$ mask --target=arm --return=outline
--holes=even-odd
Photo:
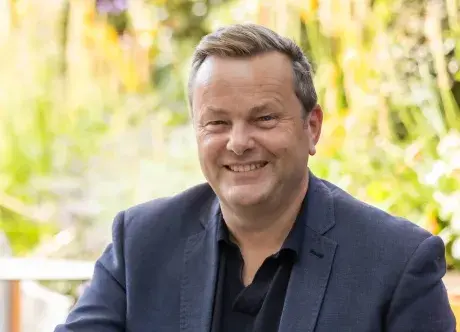
[[[125,275],[125,265],[123,249],[124,235],[124,213],[119,213],[115,219],[113,229],[113,243],[109,245],[102,255],[95,264],[94,274],[90,284],[86,289],[70,313],[65,324],[56,326],[55,332],[88,332],[92,331],[105,332],[125,332],[126,302]]]
[[[424,332],[455,332],[455,319],[452,311],[450,307],[445,287],[441,279],[445,275],[446,267],[444,245],[441,239],[435,236],[431,236],[423,241],[417,248],[408,262],[403,272],[398,285],[395,290],[386,320],[386,332],[407,332],[411,331]]]

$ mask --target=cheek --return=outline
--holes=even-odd
[[[286,163],[291,166],[298,161],[304,160],[308,153],[308,145],[302,136],[289,130],[279,130],[281,131],[266,133],[259,137],[260,145],[274,157],[284,163]]]
[[[213,163],[217,161],[224,150],[226,146],[225,141],[222,137],[218,137],[217,135],[200,135],[198,138],[198,149],[200,154],[200,158],[204,162],[209,163],[209,162]]]
[[[292,148],[293,144],[293,137],[282,132],[267,132],[260,136],[258,140],[260,145],[271,154],[276,157],[286,156]]]

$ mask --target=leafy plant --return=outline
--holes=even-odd
[[[325,115],[324,131],[318,154],[310,164],[315,173],[339,185],[357,197],[417,223],[443,238],[446,244],[449,267],[460,269],[460,164],[460,52],[459,8],[455,1],[401,0],[384,1],[342,0],[204,1],[180,0],[130,1],[127,10],[99,11],[93,1],[56,1],[43,6],[33,1],[11,1],[10,10],[1,12],[0,21],[8,32],[0,35],[0,228],[7,232],[16,254],[96,258],[108,240],[113,216],[119,210],[141,201],[173,193],[202,180],[195,154],[185,98],[185,85],[190,56],[200,37],[221,25],[249,21],[261,23],[297,40],[314,64],[316,85]]]

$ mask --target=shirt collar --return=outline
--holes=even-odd
[[[228,244],[231,244],[228,227],[226,225],[221,212],[220,209],[218,214],[217,233],[217,237],[218,243],[224,242]]]

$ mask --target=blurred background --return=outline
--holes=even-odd
[[[406,217],[445,240],[449,277],[460,269],[460,6],[459,0],[102,0],[0,0],[0,255],[32,259],[65,259],[95,261],[111,239],[111,224],[116,213],[134,204],[176,193],[203,180],[197,159],[193,132],[189,122],[186,98],[186,85],[191,54],[202,36],[223,25],[242,22],[259,23],[295,40],[304,50],[314,66],[316,86],[325,115],[324,129],[317,156],[311,160],[311,168],[315,174],[335,183],[357,197],[394,214]],[[12,295],[13,282],[3,282],[3,293],[0,285],[0,332],[47,331],[61,319],[78,294],[82,281],[45,281],[22,283],[18,291],[22,302]],[[36,321],[48,324],[40,330]],[[21,320],[21,328],[13,322],[14,318]]]

